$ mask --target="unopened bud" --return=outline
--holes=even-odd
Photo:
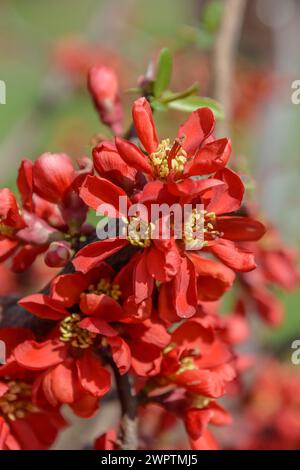
[[[123,109],[120,101],[118,80],[116,74],[110,67],[104,66],[94,66],[89,70],[88,79],[88,87],[93,99],[100,118],[103,123],[112,128],[113,131],[118,135],[122,134]]]
[[[63,241],[53,241],[50,245],[45,255],[44,259],[46,264],[50,267],[64,267],[69,260],[70,260],[72,255],[72,251],[70,246],[67,242]]]

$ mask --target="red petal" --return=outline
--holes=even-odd
[[[34,189],[39,196],[51,202],[57,202],[61,200],[66,192],[71,186],[75,177],[75,172],[70,157],[65,154],[61,154],[43,153],[34,164],[33,169],[33,175]]]
[[[69,314],[68,312],[61,303],[45,295],[41,294],[34,294],[23,298],[18,302],[20,305],[31,313],[37,316],[45,319],[54,320],[60,320]]]
[[[197,274],[197,291],[199,300],[206,301],[211,301],[218,300],[232,285],[235,278],[234,272],[226,266],[213,260],[202,257],[194,253],[189,253],[188,256],[194,264]]]
[[[5,448],[6,441],[9,435],[10,431],[9,427],[7,426],[6,422],[2,416],[0,416],[0,450],[4,450]]]
[[[196,313],[197,301],[196,278],[195,273],[195,269],[192,262],[185,258],[182,261],[178,274],[175,276],[173,284],[173,290],[174,300],[176,311],[178,316],[182,318],[188,318],[192,316]]]
[[[215,212],[217,214],[229,213],[239,209],[244,195],[244,186],[242,181],[239,175],[228,168],[224,168],[224,169],[217,172],[214,177],[224,182],[228,186],[226,187],[219,186],[214,188],[208,192],[208,204],[206,208],[209,211]]]
[[[192,113],[184,124],[180,126],[178,134],[179,139],[185,137],[183,147],[189,154],[193,154],[197,149],[209,135],[213,132],[215,124],[215,120],[213,112],[208,108],[204,107],[196,110]]]
[[[167,282],[173,278],[177,273],[180,268],[181,259],[176,246],[176,242],[173,240],[161,240],[158,242],[157,240],[147,251],[146,256],[147,268],[150,274],[158,281],[163,282]]]
[[[200,438],[205,431],[211,419],[212,413],[209,409],[203,409],[191,408],[186,411],[185,417],[185,426],[188,434],[191,439],[196,440]]]
[[[212,179],[214,178],[199,180],[195,180],[188,178],[183,181],[179,182],[171,182],[167,184],[169,190],[172,194],[183,197],[189,197],[191,198],[200,195],[204,191],[208,190],[216,186],[224,186],[223,182],[217,179]]]
[[[189,175],[203,175],[212,173],[217,171],[221,169],[226,165],[229,160],[231,151],[231,142],[227,139],[219,139],[207,144],[198,151],[195,156],[191,161],[186,167],[186,171],[187,171]]]
[[[265,229],[264,225],[257,221],[253,219],[247,217],[229,216],[225,216],[221,217],[218,217],[216,223],[215,229],[223,233],[223,238],[234,241],[256,241],[260,239],[265,233]]]
[[[217,244],[210,247],[210,251],[226,265],[230,268],[236,271],[246,272],[255,269],[256,265],[254,258],[254,254],[250,252],[244,251],[238,248],[233,242],[226,240],[220,239]]]
[[[86,279],[83,274],[79,273],[72,273],[58,276],[52,281],[51,286],[51,298],[54,300],[59,302],[67,308],[71,307],[75,304],[79,303],[80,294],[88,287],[88,283]]]
[[[36,370],[47,368],[54,365],[58,364],[64,361],[67,353],[66,345],[58,340],[49,340],[42,343],[38,343],[32,340],[30,341],[26,341],[20,344],[14,351],[14,355],[17,362],[22,366],[29,369]]]
[[[93,317],[87,317],[80,321],[79,325],[80,327],[89,331],[93,333],[100,334],[104,336],[109,336],[107,337],[115,336],[119,333],[104,320],[99,318]]]
[[[117,321],[121,318],[123,313],[122,308],[119,303],[112,298],[104,294],[99,295],[97,294],[82,294],[80,302],[80,310],[87,315],[97,316],[108,321]]]
[[[129,167],[121,157],[117,151],[115,145],[108,141],[104,141],[99,144],[93,149],[93,159],[95,168],[99,175],[105,177],[113,183],[117,185],[121,185],[125,189],[127,185],[130,187],[134,184],[135,171],[133,168]]]
[[[135,302],[138,304],[144,300],[151,296],[153,289],[154,285],[154,281],[151,275],[149,275],[147,268],[146,256],[142,255],[137,262],[134,272],[134,284]]]
[[[1,224],[17,229],[22,228],[25,226],[23,219],[20,215],[19,210],[16,199],[12,191],[6,188],[0,190],[0,214]]]
[[[57,365],[46,373],[43,379],[43,390],[48,401],[55,407],[58,403],[72,403],[78,399],[78,380],[76,368],[74,366],[74,361],[64,361],[66,362]]]
[[[92,395],[97,397],[101,397],[109,391],[111,387],[111,376],[109,372],[101,365],[100,359],[95,357],[91,352],[85,352],[82,357],[77,360],[77,366],[80,383],[85,390]]]
[[[121,217],[122,215],[127,216],[127,212],[126,210],[131,204],[124,190],[105,179],[97,176],[87,176],[80,190],[80,196],[87,205],[97,211],[99,210],[101,214],[109,211],[108,216],[111,218]],[[124,213],[119,212],[120,207],[119,206],[121,196],[126,199],[127,203]],[[110,205],[104,208],[102,213],[100,205]]]
[[[111,348],[112,352],[112,356],[115,363],[118,368],[121,375],[125,374],[129,369],[131,365],[131,353],[128,345],[122,338],[118,337],[111,338],[107,338],[107,341]]]
[[[116,146],[122,159],[131,167],[132,167],[138,171],[141,171],[151,175],[152,173],[152,166],[148,163],[147,158],[134,144],[119,137],[116,140]]]
[[[142,97],[135,101],[134,103],[132,112],[134,125],[135,129],[140,141],[144,147],[146,151],[150,154],[155,151],[158,145],[158,139],[150,105],[146,98]]]
[[[128,241],[123,239],[109,239],[93,243],[92,243],[81,249],[73,260],[73,264],[76,270],[85,273],[97,265],[101,261],[107,258],[114,253],[120,250],[127,245],[128,245]]]
[[[6,260],[10,255],[12,255],[18,246],[18,242],[16,240],[12,240],[7,238],[1,238],[0,236],[0,262],[2,262]]]
[[[33,181],[33,162],[29,160],[23,160],[19,166],[17,182],[18,187],[22,200],[22,204],[24,208],[30,211],[32,210],[32,203]]]
[[[132,356],[132,367],[136,374],[143,377],[157,375],[160,370],[162,358],[161,352],[161,348],[147,342],[147,347],[145,347],[145,343],[137,341],[130,343],[130,347]]]

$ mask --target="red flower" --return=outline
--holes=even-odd
[[[187,321],[174,330],[173,335],[172,333],[170,346],[166,348],[162,366],[162,376],[169,381],[179,387],[183,387],[187,392],[207,397],[216,398],[224,395],[226,383],[234,378],[235,372],[230,363],[232,359],[232,354],[229,348],[220,337],[215,329],[211,327],[205,326],[201,320],[196,318]]]
[[[36,372],[25,370],[17,364],[13,355],[13,351],[21,342],[30,340],[33,334],[28,330],[20,328],[2,328],[0,331],[0,339],[5,342],[7,358],[7,363],[0,368],[0,450],[30,450],[28,449],[43,450],[48,449],[56,438],[57,434],[67,423],[60,414],[57,407],[53,407],[43,400],[36,402],[34,394],[34,384],[37,379],[38,374]]]
[[[57,264],[54,263],[53,246],[51,248],[51,254],[45,258],[49,265],[62,266],[68,261],[72,245],[83,233],[82,225],[86,217],[87,209],[78,194],[79,186],[89,170],[87,167],[78,171],[74,170],[70,157],[64,154],[56,154],[44,153],[35,163],[25,160],[21,163],[17,182],[22,202],[22,208],[18,207],[15,197],[8,188],[0,191],[0,262],[13,256],[12,268],[15,272],[23,271],[32,264],[38,255],[46,251],[51,243],[56,240],[63,240],[68,233],[70,240],[66,246],[66,250],[63,256],[56,254]]]
[[[140,141],[147,153],[146,157],[141,150],[133,144],[120,138],[116,138],[116,145],[119,153],[126,163],[137,170],[147,174],[149,178],[165,180],[181,179],[188,176],[210,174],[222,169],[227,163],[229,159],[231,146],[228,139],[215,140],[212,136],[215,123],[214,115],[209,108],[201,108],[193,112],[185,123],[180,127],[177,138],[172,144],[168,138],[159,143],[149,102],[144,98],[140,98],[134,104],[132,113],[135,129]]]

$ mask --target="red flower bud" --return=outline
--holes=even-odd
[[[64,241],[56,241],[51,243],[45,255],[45,263],[50,267],[61,267],[65,266],[68,261],[70,260],[72,253],[70,245]]]
[[[117,77],[115,73],[111,68],[104,66],[95,66],[90,69],[88,76],[88,87],[99,115],[101,121],[108,126],[111,127],[115,134],[119,135],[122,134],[122,129],[123,111],[120,100],[119,93],[119,86]]]

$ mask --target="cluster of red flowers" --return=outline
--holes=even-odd
[[[293,365],[283,363],[269,358],[257,367],[252,383],[244,395],[236,410],[236,424],[226,437],[227,447],[233,449],[266,450],[298,450],[300,445],[300,402],[299,393],[300,377],[298,372]]]
[[[46,334],[37,336],[28,328],[1,328],[0,339],[6,343],[7,361],[0,369],[0,449],[47,449],[66,423],[60,413],[61,405],[68,405],[79,417],[88,418],[95,413],[103,396],[112,389],[112,371],[120,375],[129,374],[142,414],[155,403],[166,426],[176,420],[183,421],[192,449],[218,448],[208,429],[209,424],[222,425],[230,423],[230,415],[217,400],[226,393],[227,384],[235,379],[240,366],[232,347],[245,335],[241,312],[221,319],[216,310],[217,302],[232,285],[237,273],[249,295],[262,305],[262,285],[259,289],[248,273],[256,268],[254,253],[263,259],[265,264],[256,275],[273,281],[272,264],[286,261],[286,256],[279,253],[266,256],[256,243],[265,233],[264,225],[251,217],[238,215],[244,195],[244,186],[240,176],[228,167],[231,149],[230,141],[226,138],[218,139],[214,136],[215,118],[209,107],[195,110],[181,126],[174,140],[158,138],[149,102],[143,97],[134,102],[132,111],[134,128],[133,137],[101,141],[93,150],[93,161],[83,157],[76,171],[68,155],[45,153],[34,162],[26,160],[21,163],[17,182],[21,198],[20,206],[11,190],[0,190],[0,261],[12,259],[12,269],[19,271],[28,268],[42,252],[49,266],[61,267],[71,263],[73,267],[54,277],[47,291],[23,297],[18,303],[29,312],[50,324]],[[125,198],[128,208],[137,203],[145,204],[191,205],[193,209],[188,233],[193,232],[197,218],[202,217],[205,235],[200,245],[186,234],[180,239],[171,231],[169,238],[151,238],[152,222],[119,212],[119,197]],[[113,72],[92,68],[89,78],[89,87],[101,119],[113,129],[120,128],[120,103],[115,81],[104,78]],[[117,237],[95,241],[94,230],[86,221],[88,209],[97,210],[104,203],[114,207],[119,220],[128,224],[146,224],[146,236],[128,231],[126,239]],[[96,448],[117,448],[120,444],[115,430],[97,439]],[[158,218],[154,225],[161,226],[165,220]],[[204,208],[199,215],[196,209],[200,203]],[[114,265],[111,261],[112,255],[120,261]],[[140,448],[148,447],[141,438]],[[103,82],[109,89],[110,83],[113,89],[103,90]]]

